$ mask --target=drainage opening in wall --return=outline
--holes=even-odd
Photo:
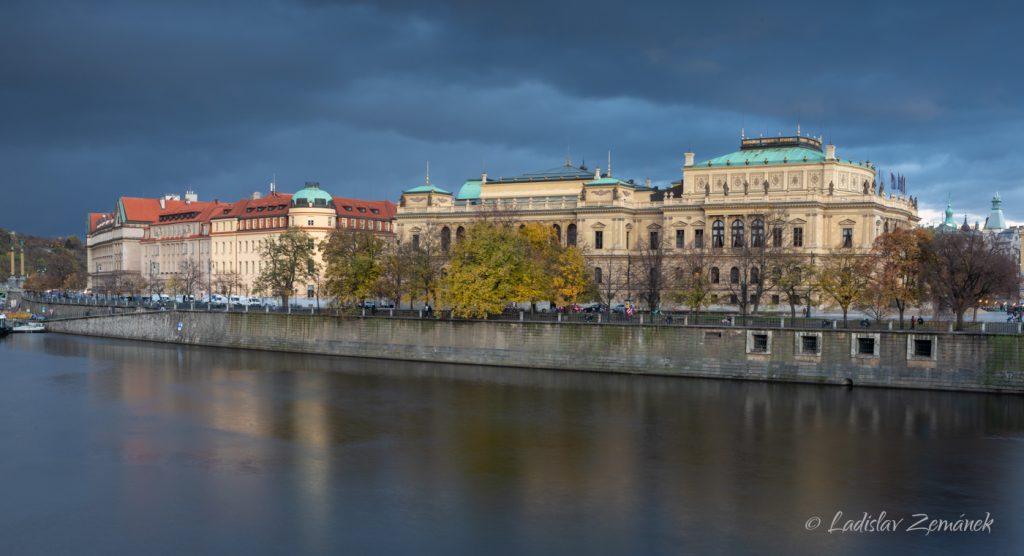
[[[847,378],[843,379],[843,385],[846,387],[853,387],[854,385],[854,381],[850,378]]]

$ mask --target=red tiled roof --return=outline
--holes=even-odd
[[[160,205],[160,199],[156,198],[143,198],[121,197],[121,203],[125,212],[125,220],[131,222],[152,222],[156,221],[161,210]],[[165,200],[165,207],[172,210],[177,207],[185,204],[184,201],[170,200]]]
[[[181,203],[176,206],[171,206],[168,201],[165,209],[159,210],[157,220],[152,223],[158,225],[188,222],[204,222],[209,220],[220,209],[232,206],[218,201],[208,202],[201,202]]]
[[[396,212],[396,205],[389,201],[371,201],[354,199],[339,197],[333,197],[334,204],[338,215],[344,217],[357,217],[384,220],[392,220]],[[359,210],[362,207],[363,211]]]
[[[212,215],[212,219],[223,218],[241,218],[271,215],[283,215],[287,214],[292,194],[274,192],[258,199],[243,199],[229,205],[224,205]]]
[[[112,220],[114,215],[110,213],[89,213],[88,217],[89,233],[96,231],[98,225],[101,221]]]

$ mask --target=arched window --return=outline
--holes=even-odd
[[[744,222],[740,219],[736,219],[732,222],[731,227],[732,247],[744,247]]]
[[[451,241],[451,232],[449,227],[446,226],[441,229],[441,247],[444,252],[448,252],[450,247]]]
[[[465,237],[465,229],[463,226],[459,226],[456,230],[456,241],[462,241]]]
[[[562,239],[561,232],[561,228],[559,224],[553,224],[552,228],[555,236],[559,244],[560,244]]]
[[[724,222],[720,219],[714,221],[712,225],[712,248],[720,248],[724,247]]]
[[[739,284],[740,272],[737,267],[732,267],[730,270],[730,283],[735,284]]]
[[[601,267],[596,267],[594,270],[594,279],[596,284],[602,284],[603,275],[603,272]]]
[[[752,221],[751,228],[751,247],[763,247],[765,238],[765,229],[763,220],[757,218]]]
[[[759,271],[758,267],[752,267],[750,270],[750,282],[753,284],[758,284],[760,280]]]
[[[566,236],[567,238],[567,246],[577,246],[577,228],[576,224],[570,224],[567,228]]]
[[[720,271],[718,267],[712,267],[710,270],[710,277],[711,283],[716,284],[720,283]]]

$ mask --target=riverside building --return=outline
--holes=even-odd
[[[112,213],[90,213],[87,240],[87,262],[90,289],[123,293],[126,282],[164,280],[180,275],[184,264],[191,264],[203,275],[200,290],[205,291],[210,284],[229,278],[237,293],[250,293],[262,267],[259,248],[262,242],[290,229],[303,229],[317,241],[324,239],[333,229],[357,229],[391,237],[395,205],[388,201],[369,201],[332,196],[315,182],[309,182],[295,194],[277,192],[273,186],[268,194],[254,193],[248,198],[231,203],[199,201],[194,192],[188,191],[183,199],[175,194],[153,199],[121,197]],[[313,296],[308,283],[298,292]]]
[[[713,260],[708,269],[713,284],[724,301],[738,302],[730,286],[739,279],[753,279],[741,258],[750,247],[770,246],[813,257],[839,250],[866,252],[880,234],[893,228],[914,226],[919,221],[916,198],[886,190],[873,164],[840,158],[834,145],[823,145],[820,139],[799,134],[792,137],[742,138],[738,151],[697,162],[694,153],[685,153],[681,179],[666,189],[653,188],[612,174],[610,157],[605,171],[570,164],[511,177],[492,177],[485,174],[467,181],[454,193],[430,183],[403,191],[395,219],[398,240],[419,242],[430,236],[447,249],[473,220],[495,214],[521,222],[538,222],[550,226],[560,243],[580,246],[593,269],[595,282],[608,301],[636,300],[647,270],[641,268],[656,250],[670,268],[673,260],[698,250]],[[767,304],[778,303],[777,296],[763,301]]]

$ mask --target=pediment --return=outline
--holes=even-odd
[[[605,228],[605,225],[601,222],[597,222],[591,225],[592,230],[593,229],[601,229]]]
[[[806,224],[807,222],[808,221],[798,218],[794,219],[790,223],[795,225],[802,224]]]
[[[663,227],[656,223],[653,223],[647,226],[648,230],[659,230]]]
[[[841,221],[840,220],[839,225],[844,226],[852,226],[856,224],[856,222],[852,220],[848,219],[845,219]]]

